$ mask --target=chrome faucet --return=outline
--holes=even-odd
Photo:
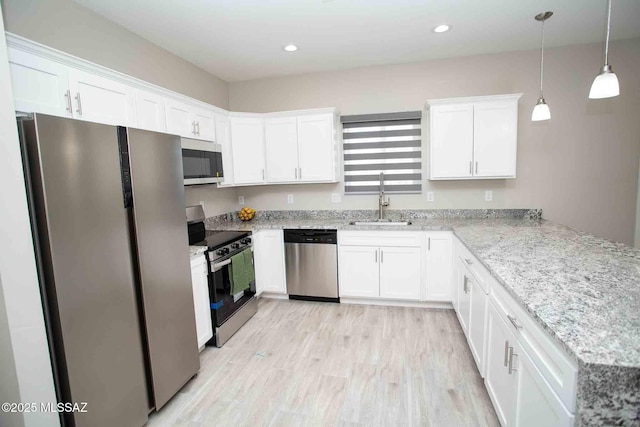
[[[385,207],[389,206],[389,198],[385,199],[384,190],[384,176],[383,172],[380,172],[380,184],[379,205],[379,216],[378,220],[382,222],[384,218],[383,211],[383,207]]]

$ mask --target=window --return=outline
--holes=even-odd
[[[343,136],[345,194],[371,194],[378,193],[380,189],[380,174],[383,173],[385,193],[420,193],[422,188],[421,137],[421,111],[410,111],[412,112],[342,116]]]

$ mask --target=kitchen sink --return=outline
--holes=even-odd
[[[372,221],[353,221],[349,223],[349,225],[364,226],[405,226],[413,224],[409,221],[395,221],[377,220]]]

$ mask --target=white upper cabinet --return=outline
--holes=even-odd
[[[458,179],[485,179],[516,178],[517,126],[517,118],[518,101],[522,94],[513,94],[468,98],[432,100],[427,102],[429,114],[430,180]]]
[[[474,173],[474,177],[515,177],[516,171],[517,121],[517,100],[503,100],[505,101],[480,103],[474,105],[474,135],[473,140]]]
[[[147,91],[139,90],[135,90],[135,101],[137,125],[138,128],[148,130],[162,132],[166,132],[166,119],[164,98],[161,96]]]
[[[335,130],[334,132],[333,114],[317,114],[319,115],[297,116],[299,172],[298,179],[302,182],[312,182],[335,181],[336,177],[335,156],[335,149],[336,143],[334,139]]]
[[[215,141],[216,136],[215,129],[215,116],[213,112],[196,106],[173,99],[165,99],[166,111],[167,132],[189,138],[210,141]]]
[[[259,116],[255,117],[247,116],[230,116],[230,122],[234,184],[257,184],[264,183],[266,179],[265,162],[264,131],[264,119]]]
[[[83,120],[100,123],[125,126],[136,127],[135,100],[135,91],[132,87],[110,79],[80,70],[69,69],[69,83],[74,111],[74,117]]]
[[[230,123],[228,115],[224,114],[215,114],[215,123],[216,143],[220,144],[222,152],[223,175],[223,182],[218,183],[218,187],[227,187],[233,185],[233,171],[232,150],[230,138]]]
[[[53,61],[9,47],[8,52],[15,107],[17,111],[28,113],[37,112],[64,117],[72,117],[71,94],[69,88],[68,67]]]
[[[267,181],[271,183],[284,182],[296,182],[299,178],[298,147],[298,141],[297,122],[296,117],[276,117],[265,119],[265,143],[266,153]]]
[[[265,135],[267,183],[297,183],[332,182],[336,180],[336,146],[334,124],[334,112],[329,113],[296,115],[284,115],[280,113],[265,119]]]
[[[451,105],[435,106],[431,108],[430,135],[431,168],[430,172],[432,178],[466,178],[472,176],[473,145],[473,104],[462,104],[460,105]]]

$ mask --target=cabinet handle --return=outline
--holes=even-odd
[[[383,262],[383,250],[380,250],[380,260],[382,264]]]
[[[266,170],[262,169],[262,180],[265,180],[265,171]]]
[[[476,161],[475,164],[475,174],[478,174],[478,161]]]
[[[67,105],[66,110],[70,113],[72,113],[72,108],[71,95],[70,90],[67,90],[64,96],[65,96]]]
[[[507,316],[507,317],[509,320],[517,330],[522,330],[523,326],[518,323],[516,318],[514,316],[508,315]]]
[[[465,261],[468,265],[472,265],[473,263],[471,259],[466,259],[465,257]]]
[[[198,121],[194,123],[196,123],[196,125],[197,135],[200,136],[200,132],[199,121]]]
[[[517,369],[513,367],[513,356],[517,356],[518,354],[514,352],[514,347],[509,347],[509,358],[508,369],[508,373],[511,374],[515,371],[517,371]]]
[[[375,254],[375,263],[379,262],[378,261],[378,255],[377,257],[378,252],[376,249]]]
[[[507,341],[505,341],[504,356],[504,367],[506,367],[508,366],[509,354],[509,342]]]
[[[303,169],[299,168],[299,174],[298,174],[300,179],[302,179],[302,170]]]
[[[469,293],[470,289],[469,290],[468,282],[470,281],[468,277],[465,274],[464,278],[464,282],[463,287],[464,293]]]
[[[428,250],[430,250],[430,236],[428,239]]]
[[[77,92],[77,94],[75,98],[77,101],[77,105],[78,107],[76,111],[79,115],[82,115],[82,111],[81,96],[79,92]]]
[[[196,135],[196,123],[194,120],[192,123],[192,134]]]
[[[295,174],[295,178],[297,181],[298,177],[298,169],[296,168],[294,168]]]
[[[473,164],[472,166],[473,162],[471,160],[469,163],[469,174],[472,175],[473,173]]]

